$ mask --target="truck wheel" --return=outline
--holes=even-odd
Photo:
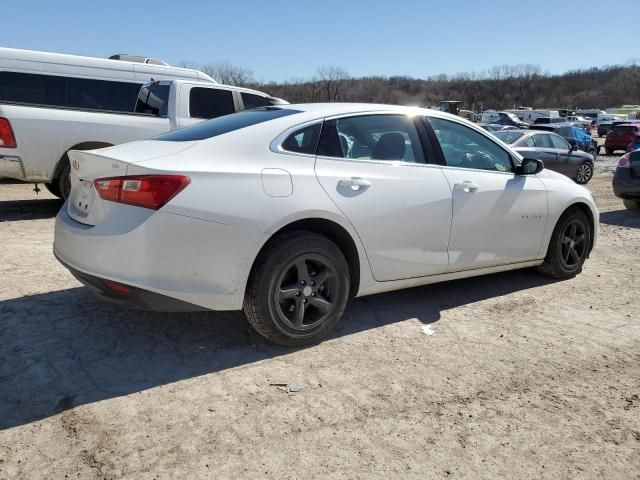
[[[639,200],[627,199],[623,199],[623,201],[625,208],[631,211],[640,211],[640,202]]]
[[[60,172],[60,174],[55,181],[56,182],[62,198],[65,200],[69,197],[70,191],[70,167],[67,155],[62,159],[65,163]]]
[[[60,192],[58,187],[58,183],[54,181],[55,182],[49,183],[44,183],[45,186],[47,190],[55,196],[62,199],[63,198],[61,192]]]
[[[243,308],[247,320],[258,333],[277,344],[297,347],[316,343],[323,339],[342,317],[349,296],[350,272],[344,256],[340,249],[326,237],[310,232],[284,232],[268,242],[256,261],[246,289]]]

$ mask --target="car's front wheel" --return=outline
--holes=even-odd
[[[586,214],[576,206],[566,211],[558,221],[552,235],[545,260],[538,268],[540,272],[553,278],[564,279],[572,278],[581,272],[584,263],[588,255],[591,242],[592,231]]]
[[[627,199],[623,199],[623,201],[625,208],[631,211],[640,211],[640,200]]]
[[[593,165],[589,162],[583,162],[577,169],[575,181],[579,184],[584,184],[588,183],[591,179],[593,175]]]
[[[243,308],[246,318],[256,331],[275,343],[290,346],[302,346],[316,343],[326,336],[336,325],[342,316],[349,297],[350,273],[346,260],[340,249],[326,237],[310,232],[297,231],[283,233],[270,240],[256,260],[246,290]]]

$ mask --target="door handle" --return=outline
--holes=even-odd
[[[353,177],[349,178],[345,178],[338,181],[338,186],[344,188],[348,188],[354,191],[359,191],[367,188],[372,184],[368,180],[358,177]]]
[[[479,187],[478,185],[470,181],[461,181],[463,182],[458,182],[454,184],[454,188],[461,190],[467,193],[475,192]]]

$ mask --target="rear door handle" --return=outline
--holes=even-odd
[[[475,192],[479,187],[478,185],[470,181],[461,181],[463,182],[458,182],[454,184],[454,188],[461,190],[467,193]]]
[[[338,186],[344,188],[348,188],[354,191],[359,191],[367,188],[372,184],[368,180],[358,177],[353,177],[349,178],[345,178],[338,181]]]

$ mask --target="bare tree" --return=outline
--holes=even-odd
[[[319,78],[318,82],[321,89],[322,95],[325,101],[334,102],[339,100],[344,86],[349,77],[347,71],[340,67],[336,66],[320,66],[317,71]]]
[[[252,71],[241,67],[235,66],[230,63],[225,61],[226,62],[221,62],[205,64],[200,66],[199,70],[209,75],[222,84],[237,86],[245,86],[254,83]]]

